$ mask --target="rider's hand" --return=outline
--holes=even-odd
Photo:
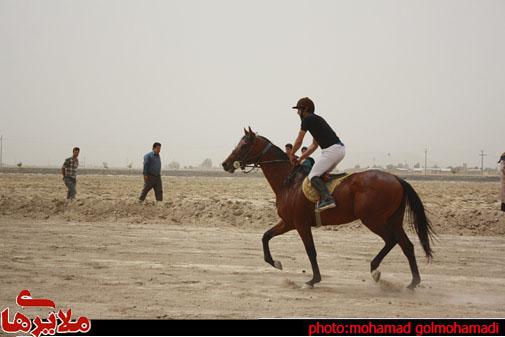
[[[300,163],[298,158],[293,154],[290,154],[290,159],[291,163],[295,166],[299,165],[299,163]]]
[[[149,179],[149,177],[148,176],[144,176],[144,181],[147,183]]]

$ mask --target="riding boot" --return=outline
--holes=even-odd
[[[501,211],[505,212],[505,203],[501,203]]]
[[[334,200],[330,194],[323,180],[318,176],[311,178],[311,185],[319,192],[320,198],[320,199],[316,207],[318,211],[323,211],[323,210],[331,208],[336,207],[336,204]]]

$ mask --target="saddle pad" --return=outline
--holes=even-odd
[[[302,189],[303,193],[308,200],[314,203],[317,203],[320,197],[320,196],[317,190],[313,187],[312,187],[311,183],[308,178],[307,176],[303,181],[302,185]],[[346,178],[353,174],[354,173],[350,173],[338,178],[333,179],[328,182],[326,182],[326,186],[331,194],[339,184]]]

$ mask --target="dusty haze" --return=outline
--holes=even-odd
[[[60,165],[75,144],[80,146],[87,165],[100,165],[104,160],[112,166],[124,167],[129,161],[139,168],[142,157],[154,141],[161,141],[164,164],[176,159],[183,165],[197,165],[209,156],[217,166],[237,142],[243,126],[248,125],[280,146],[293,141],[299,128],[299,119],[290,108],[301,95],[315,99],[317,112],[326,118],[347,145],[347,156],[342,166],[381,164],[423,162],[425,146],[429,151],[429,165],[480,165],[479,150],[486,151],[485,166],[495,167],[499,154],[505,150],[503,127],[505,123],[505,1],[106,1],[1,1],[0,7],[0,132],[4,137],[4,163],[11,164],[21,161],[28,165]]]

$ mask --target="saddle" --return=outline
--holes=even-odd
[[[322,177],[326,184],[326,187],[331,194],[339,184],[346,178],[352,175],[354,173],[340,173],[338,174],[326,174]],[[310,181],[307,176],[302,183],[302,190],[304,195],[307,199],[313,203],[317,203],[320,198],[318,191],[312,186]]]

